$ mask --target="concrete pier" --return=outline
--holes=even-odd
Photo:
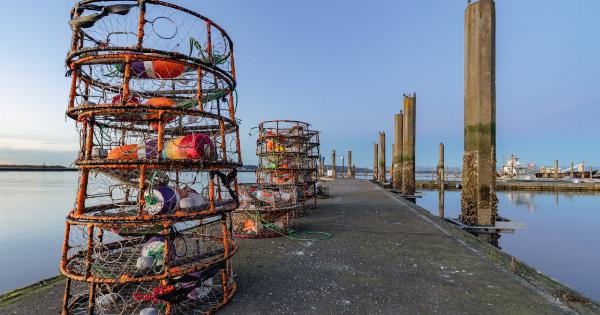
[[[554,297],[554,291],[569,293],[568,289],[516,260],[511,266],[511,257],[450,224],[431,215],[427,211],[368,181],[340,179],[328,182],[332,198],[322,200],[310,216],[297,218],[301,233],[288,238],[284,237],[265,239],[235,239],[240,248],[232,262],[238,289],[230,301],[217,314],[504,314],[564,314],[573,313],[562,299],[563,294]],[[21,297],[18,301],[0,307],[0,314],[59,314],[64,281]],[[594,314],[584,308],[596,307],[594,303],[582,305],[585,301],[575,306],[580,314]],[[303,231],[331,233],[331,240],[314,240],[326,234],[302,234]]]
[[[336,151],[334,150],[332,150],[332,177],[335,178],[337,177],[336,162]]]
[[[378,162],[379,164],[378,157],[378,144],[376,143],[373,144],[374,149],[374,153],[373,170],[373,180],[376,181],[378,180]]]
[[[461,197],[461,216],[463,223],[471,225],[495,225],[497,214],[497,198],[495,193],[496,141],[496,127],[495,42],[495,4],[493,0],[481,0],[469,4],[465,12],[465,75],[464,133],[463,180],[463,189]]]
[[[381,183],[386,183],[386,159],[385,136],[385,132],[379,132],[379,156],[378,177],[378,182]]]
[[[401,110],[400,113],[394,116],[394,146],[392,163],[393,167],[393,187],[397,189],[402,189],[402,165],[403,143],[403,114]]]
[[[411,95],[404,95],[403,131],[402,132],[403,139],[402,144],[402,185],[401,192],[405,195],[415,195],[415,143],[416,121],[416,94]]]

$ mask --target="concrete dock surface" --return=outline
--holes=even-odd
[[[233,260],[238,290],[233,299],[218,313],[225,314],[498,314],[593,314],[600,312],[595,302],[566,303],[543,285],[525,280],[529,277],[510,271],[502,262],[501,255],[497,254],[498,260],[490,259],[490,253],[496,250],[449,224],[429,215],[426,211],[366,180],[338,180],[329,182],[331,199],[320,200],[318,208],[310,211],[308,216],[296,219],[302,232],[291,237],[238,240],[240,250]],[[36,291],[0,309],[0,314],[56,314],[59,309],[64,286],[59,283]],[[332,234],[333,238],[325,240],[313,240],[323,235],[305,233],[318,231]]]

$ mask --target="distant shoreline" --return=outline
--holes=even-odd
[[[34,172],[55,172],[74,171],[78,171],[78,169],[73,167],[66,167],[58,165],[53,165],[49,166],[43,165],[0,165],[0,172],[5,171],[11,171]]]
[[[0,172],[61,172],[78,171],[79,169],[75,167],[68,167],[57,165],[53,166],[37,165],[0,165]],[[238,170],[238,172],[254,172],[254,169],[247,169],[243,168]]]

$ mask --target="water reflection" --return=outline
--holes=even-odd
[[[499,215],[512,220],[525,223],[525,227],[511,234],[503,234],[499,237],[492,235],[480,235],[481,238],[499,246],[505,251],[550,276],[596,300],[600,300],[600,291],[598,287],[600,280],[600,274],[597,270],[600,265],[600,251],[596,250],[600,241],[600,210],[598,206],[600,199],[600,194],[541,192],[531,192],[527,191],[513,192],[499,191],[497,195],[499,200]],[[429,210],[433,214],[456,219],[460,214],[460,191],[448,190],[444,192],[425,190],[417,202],[422,207]]]
[[[535,212],[536,208],[534,194],[530,192],[512,191],[506,191],[506,195],[508,202],[518,208],[524,208],[531,212]]]
[[[444,210],[445,204],[444,200],[445,194],[445,193],[444,189],[439,189],[438,192],[438,216],[443,219],[445,218]]]

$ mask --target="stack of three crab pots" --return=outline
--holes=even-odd
[[[321,157],[320,152],[320,132],[318,131],[309,129],[307,132],[308,143],[307,152],[308,163],[305,172],[305,178],[304,209],[312,209],[317,207],[317,195],[318,171]]]
[[[316,178],[316,163],[314,157],[318,152],[318,132],[310,130],[310,124],[304,122],[287,120],[262,121],[258,127],[257,149],[258,165],[256,172],[256,183],[240,184],[240,207],[233,213],[234,232],[237,237],[250,238],[260,238],[287,235],[295,232],[296,228],[293,219],[304,214],[306,207],[314,205]]]
[[[87,1],[77,3],[71,13],[72,43],[66,60],[71,81],[67,115],[76,121],[80,135],[80,151],[75,164],[81,169],[74,208],[68,213],[60,269],[67,276],[62,314],[204,314],[213,312],[229,301],[236,289],[230,259],[238,249],[232,238],[231,214],[239,205],[236,171],[241,164],[238,124],[236,120],[235,73],[232,41],[223,29],[204,16],[179,6],[159,1]]]

